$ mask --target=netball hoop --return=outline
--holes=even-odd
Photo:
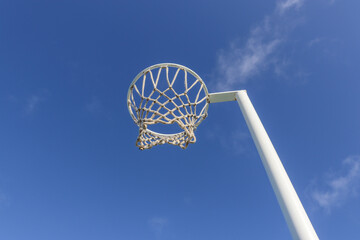
[[[134,121],[139,127],[139,135],[136,141],[136,145],[142,150],[151,148],[154,146],[166,143],[179,146],[184,149],[191,143],[196,143],[196,138],[194,132],[199,124],[206,118],[207,114],[209,99],[208,91],[202,79],[192,70],[182,65],[170,63],[163,63],[154,65],[145,69],[138,74],[133,81],[130,86],[127,97],[127,102],[129,111]],[[149,127],[156,124],[164,124],[166,125],[177,124],[183,131],[179,133],[169,133],[171,134],[160,133],[150,130]]]
[[[179,146],[184,149],[190,144],[196,141],[194,132],[198,126],[207,116],[209,103],[232,101],[237,101],[257,149],[290,231],[293,239],[310,240],[318,240],[317,235],[285,170],[276,151],[245,90],[215,93],[209,94],[204,82],[195,72],[186,67],[171,63],[163,63],[146,68],[136,76],[130,86],[127,97],[127,103],[130,114],[135,122],[139,127],[139,135],[135,143],[141,150],[150,148],[157,145],[166,143]],[[148,128],[159,124],[179,126],[182,132],[167,134],[154,132]]]

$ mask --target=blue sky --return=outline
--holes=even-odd
[[[140,152],[135,146],[138,129],[127,111],[126,96],[129,85],[139,71],[155,63],[174,62],[187,66],[197,72],[206,83],[210,92],[246,89],[284,165],[320,239],[360,239],[360,209],[360,93],[360,55],[359,2],[334,0],[222,1],[37,1],[2,0],[0,7],[0,239],[12,240],[71,239],[178,240],[207,239],[290,239],[290,235],[244,120],[235,102],[210,104],[209,117],[196,129],[197,142],[186,149],[165,145]]]

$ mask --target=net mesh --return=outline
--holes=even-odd
[[[196,139],[194,132],[202,120],[206,119],[209,99],[207,90],[205,85],[199,76],[189,69],[183,66],[174,64],[159,64],[148,68],[141,72],[134,80],[130,87],[128,95],[128,107],[131,115],[136,123],[139,127],[139,135],[136,141],[136,145],[142,150],[151,148],[154,146],[166,143],[179,146],[184,149],[191,143],[195,143]],[[149,126],[156,124],[176,124],[184,131],[176,134],[161,134],[148,129]],[[175,90],[175,84],[181,82],[183,92],[177,92],[181,90]]]

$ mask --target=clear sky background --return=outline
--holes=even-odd
[[[126,94],[132,80],[144,67],[163,62],[175,62],[191,68],[201,76],[211,92],[246,89],[269,135],[318,234],[321,239],[360,239],[360,56],[360,2],[353,0],[203,1],[133,1],[89,0],[85,1],[1,0],[0,5],[0,239],[7,240],[87,239],[124,240],[194,240],[291,239],[290,234],[245,123],[236,102],[212,104],[209,109],[209,116],[196,131],[198,142],[183,150],[178,147],[165,145],[141,152],[135,146],[138,129],[127,111]]]

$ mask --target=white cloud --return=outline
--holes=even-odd
[[[319,206],[327,210],[335,206],[339,206],[345,201],[349,198],[356,196],[359,188],[360,180],[360,156],[353,156],[346,158],[343,162],[344,168],[346,168],[346,172],[341,174],[339,173],[332,174],[332,177],[329,177],[325,182],[326,188],[322,190],[317,189],[312,191],[311,196]]]
[[[278,63],[283,61],[276,59],[276,52],[284,41],[288,32],[293,27],[289,25],[289,20],[283,16],[285,12],[293,8],[300,8],[303,3],[303,0],[286,0],[278,2],[277,6],[271,15],[264,17],[263,21],[251,30],[248,38],[244,44],[232,43],[229,49],[221,51],[217,58],[218,81],[215,87],[218,90],[232,90],[237,83],[244,84],[252,77],[257,74],[258,74],[272,64],[274,68],[279,69]]]
[[[148,222],[150,229],[154,232],[156,239],[159,239],[163,233],[164,226],[165,227],[168,223],[168,219],[163,217],[152,217]]]
[[[237,83],[245,83],[250,77],[259,72],[262,68],[266,66],[266,62],[268,57],[276,48],[281,41],[280,39],[272,39],[269,41],[263,41],[260,37],[256,36],[251,36],[248,40],[244,48],[239,48],[233,45],[229,51],[221,53],[218,59],[218,66],[223,76],[227,80],[218,84],[217,89],[226,89],[231,87]]]
[[[297,9],[301,7],[304,1],[305,0],[286,0],[284,1],[279,1],[277,5],[277,9],[281,14],[290,9],[293,8]]]

